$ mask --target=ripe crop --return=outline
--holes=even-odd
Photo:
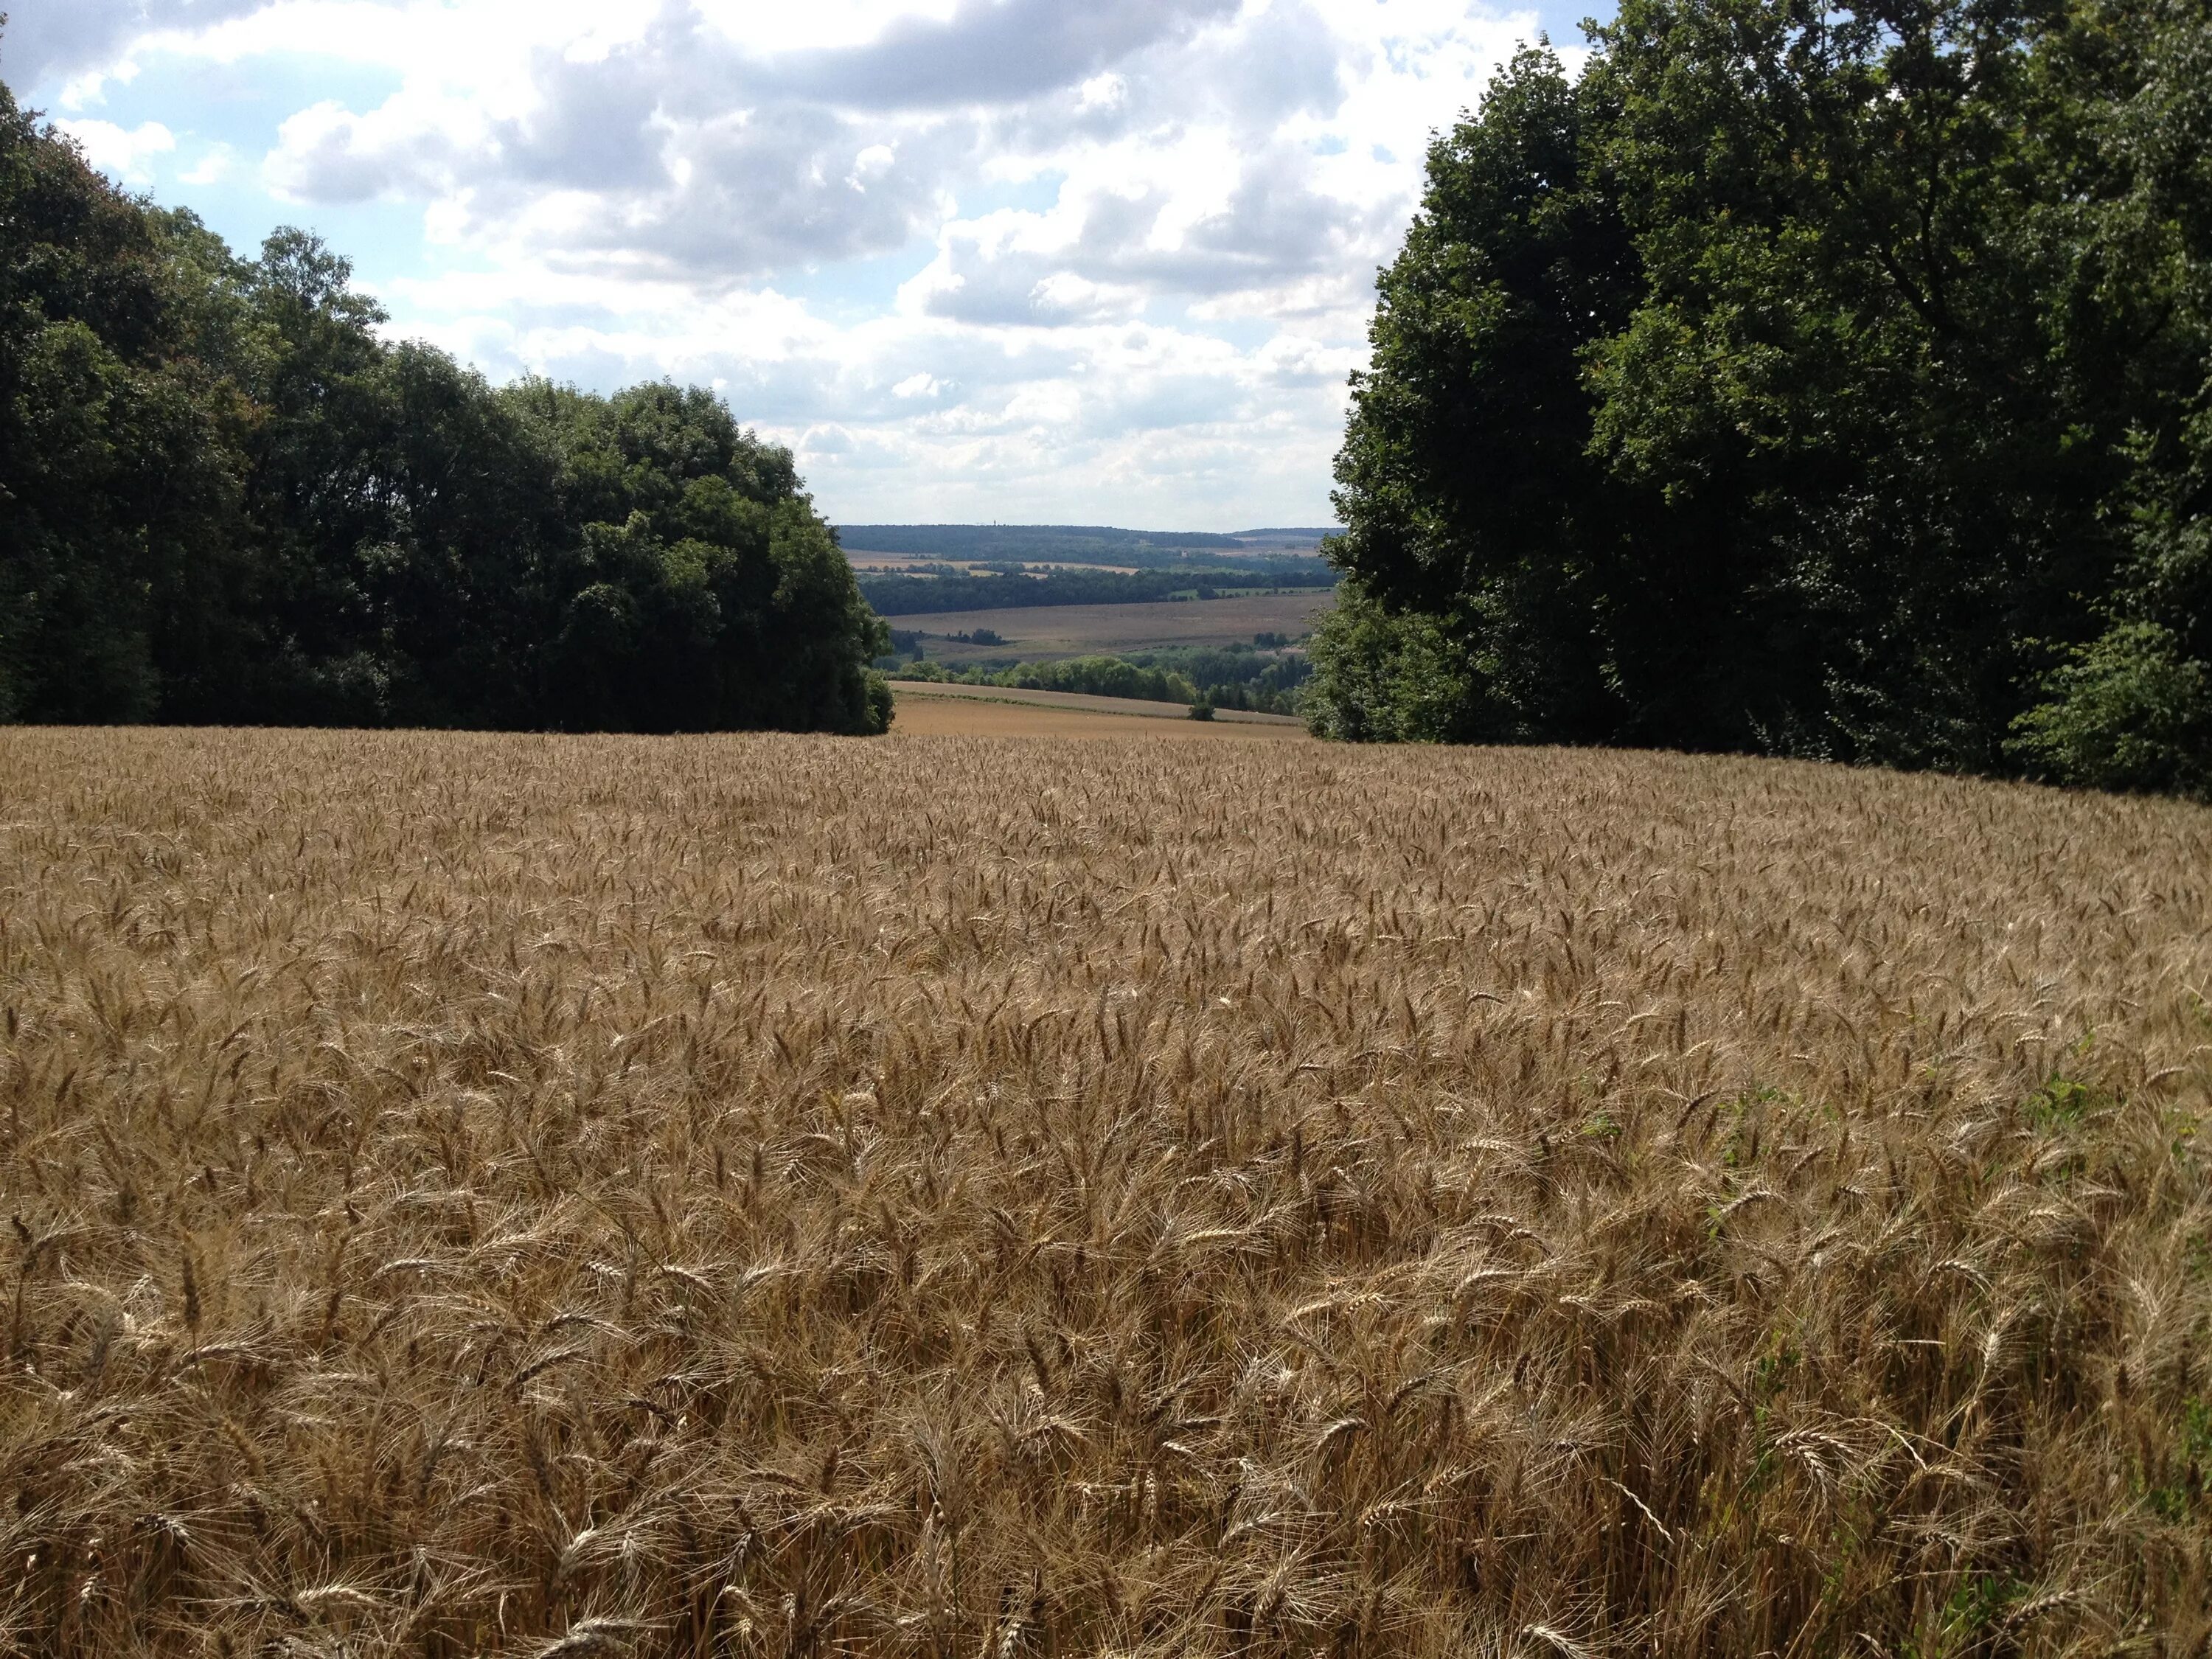
[[[1363,751],[1285,743],[16,731],[0,734],[0,1650],[27,1654],[1031,1655],[2197,1654],[2212,1632],[2212,1202],[2196,1139],[2212,1081],[2212,812],[2181,805],[1782,763],[1553,750]]]

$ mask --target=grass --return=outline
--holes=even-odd
[[[2212,1077],[2212,814],[2184,806],[1789,764],[1571,751],[1352,751],[1308,743],[487,738],[447,734],[0,732],[0,1650],[43,1655],[1829,1655],[2197,1654],[2212,1556],[2212,1215],[2198,1133]]]
[[[1334,594],[1322,589],[1253,597],[1131,605],[1060,605],[900,616],[890,620],[896,629],[926,633],[929,656],[959,668],[973,663],[1042,660],[1097,653],[1120,653],[1163,647],[1249,644],[1257,632],[1278,632],[1295,637],[1310,629],[1316,617],[1333,603]],[[942,636],[972,632],[980,626],[1002,635],[1002,645],[964,646]]]

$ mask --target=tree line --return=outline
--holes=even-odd
[[[981,665],[957,672],[939,662],[920,659],[891,671],[893,679],[1079,693],[1115,698],[1191,702],[1199,696],[1196,688],[1182,674],[1139,665],[1115,655],[1094,655],[1047,661],[1023,661],[1000,669]]]
[[[1312,672],[1305,654],[1291,650],[1261,653],[1245,646],[1168,647],[1121,655],[1106,653],[1045,661],[1020,661],[1009,665],[978,665],[959,671],[921,654],[921,636],[908,635],[916,654],[890,671],[891,679],[1074,692],[1097,696],[1194,704],[1202,702],[1216,708],[1289,714],[1297,711],[1299,690]]]
[[[538,380],[498,389],[435,349],[381,339],[378,306],[351,287],[349,264],[308,234],[282,230],[245,260],[195,217],[121,192],[0,86],[0,719],[26,721],[167,721],[674,731],[757,727],[876,732],[889,724],[890,691],[868,665],[889,643],[784,449],[758,440],[708,391],[653,383],[604,398]]]
[[[1479,111],[1431,146],[1422,210],[1378,286],[1371,368],[1358,378],[1338,469],[1340,605],[1316,643],[1315,726],[1342,738],[1623,743],[1796,755],[2203,793],[2212,790],[2212,15],[2203,0],[1625,0],[1576,76],[1546,47],[1522,52],[1495,80]]]

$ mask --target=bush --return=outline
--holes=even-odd
[[[2167,791],[2202,797],[2212,793],[2212,690],[2205,664],[2185,657],[2173,632],[2155,623],[2135,622],[2118,624],[2046,678],[2044,688],[2051,697],[2016,720],[2014,750],[2055,781],[2110,789]]]
[[[1317,736],[1350,741],[1465,741],[1474,736],[1469,713],[1480,706],[1472,669],[1434,617],[1414,612],[1391,612],[1372,598],[1355,578],[1348,578],[1339,588],[1337,603],[1316,630],[1311,647],[1315,677],[1303,703],[1310,729]]]

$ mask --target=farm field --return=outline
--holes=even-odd
[[[1162,647],[1250,644],[1256,633],[1274,632],[1295,637],[1309,630],[1334,601],[1330,592],[1314,590],[1272,595],[1124,605],[1043,606],[905,615],[892,619],[895,627],[928,634],[927,655],[955,666],[1017,658],[1037,661],[1095,653],[1115,653]],[[969,646],[941,638],[980,629],[993,630],[1006,642],[997,646]]]
[[[1110,742],[1214,741],[1313,742],[1302,728],[1201,722],[1099,709],[1041,705],[1024,701],[923,696],[909,700],[902,697],[889,739],[956,737],[1091,738]]]
[[[856,549],[846,549],[847,562],[857,571],[876,573],[926,571],[929,568],[949,562],[964,569],[981,570],[988,568],[970,560],[950,560],[923,555],[874,552]],[[1082,561],[1028,559],[1020,562],[1032,569],[1100,571],[1115,574],[1133,574],[1139,567]]]
[[[2189,1655],[2212,1633],[2212,1269],[2203,1124],[2212,1068],[2212,811],[2177,805],[1788,763],[1602,751],[1371,749],[1255,741],[1065,740],[911,734],[878,740],[8,728],[0,739],[0,1210],[9,1217],[0,1470],[0,1651],[30,1654],[785,1655]]]
[[[1203,733],[1209,728],[1238,727],[1240,736],[1305,737],[1305,726],[1297,717],[1232,709],[1218,710],[1213,722],[1193,721],[1187,704],[1028,689],[901,681],[893,685],[898,702],[894,730],[945,734],[977,728],[958,725],[982,709],[1015,706],[1052,716],[1060,723],[1054,728],[1079,734],[1100,728],[1084,725],[1085,719],[1142,720],[1172,722]]]

